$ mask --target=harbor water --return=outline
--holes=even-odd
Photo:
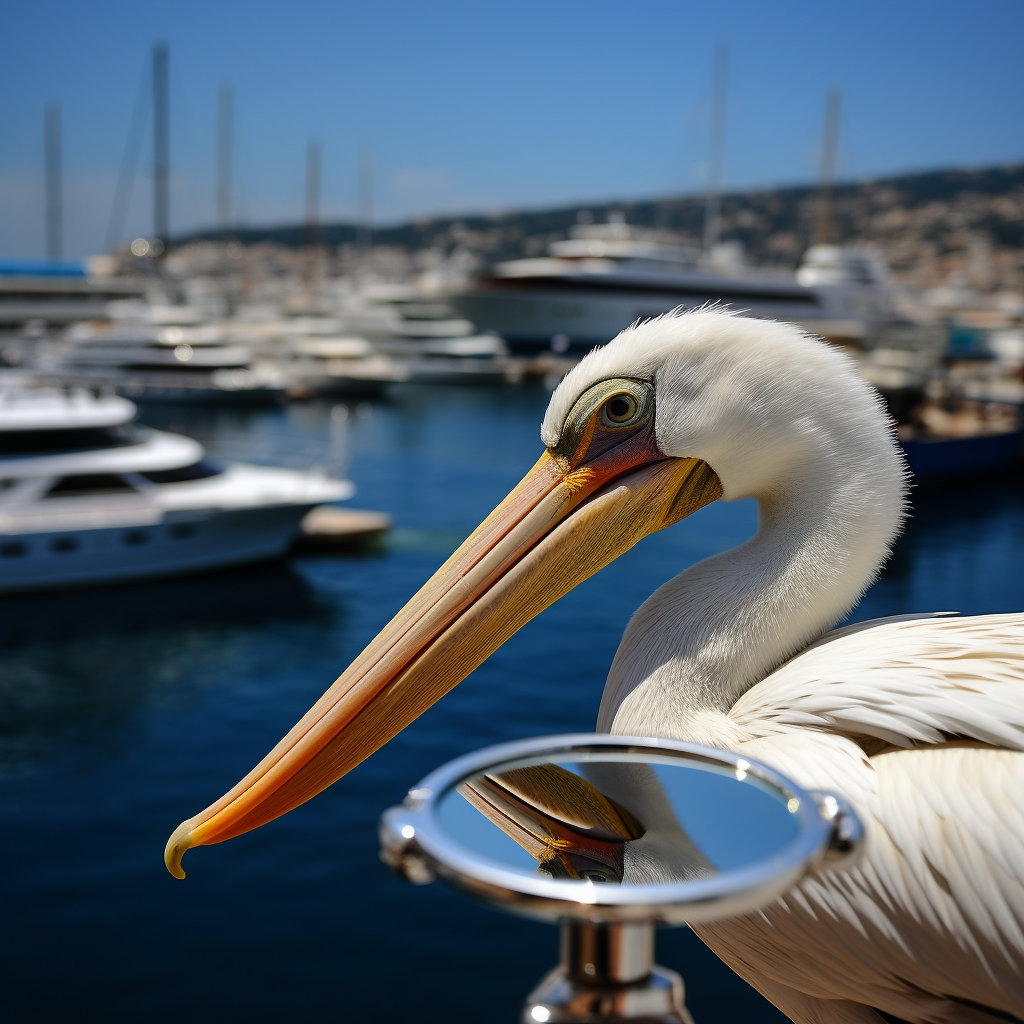
[[[393,878],[377,858],[376,819],[427,772],[456,755],[502,740],[592,728],[607,670],[629,615],[656,587],[691,563],[747,539],[757,526],[753,503],[716,504],[642,543],[533,621],[457,688],[387,746],[315,800],[251,834],[188,854],[184,883],[169,877],[160,858],[170,830],[220,796],[261,758],[442,561],[523,475],[539,454],[538,426],[548,397],[544,388],[469,389],[406,387],[389,401],[352,407],[346,422],[357,506],[390,513],[396,526],[384,545],[355,555],[301,555],[273,564],[195,578],[0,600],[0,871],[4,1018],[13,1021],[52,1020],[207,1024],[216,1021],[515,1022],[524,995],[556,961],[556,930],[479,907],[439,885],[414,888]],[[992,612],[1024,608],[1024,485],[1015,478],[976,479],[914,492],[912,517],[889,565],[852,616],[861,619],[910,611]],[[270,409],[145,408],[143,421],[196,436],[215,454],[283,462],[319,457],[336,416],[325,402]],[[682,928],[659,935],[658,960],[682,973],[696,1021],[765,1024],[784,1019]]]

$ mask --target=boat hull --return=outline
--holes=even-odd
[[[270,383],[261,381],[231,382],[229,375],[223,383],[217,379],[218,370],[208,374],[183,371],[141,372],[132,373],[116,370],[105,373],[84,371],[79,368],[72,368],[64,372],[50,371],[41,378],[59,385],[112,389],[119,395],[138,403],[163,403],[201,405],[230,405],[263,406],[281,404],[287,397],[284,381]]]
[[[314,506],[305,504],[242,509],[167,513],[159,522],[141,525],[0,535],[0,593],[70,588],[186,574],[282,557],[295,538],[302,517]]]
[[[353,398],[379,398],[384,396],[389,388],[395,381],[383,378],[371,378],[326,374],[306,374],[297,376],[288,391],[289,397],[298,398],[307,398],[319,396],[328,397],[334,396]]]
[[[171,384],[146,384],[128,383],[115,385],[117,393],[138,403],[158,403],[204,405],[261,406],[282,404],[287,396],[283,387],[262,387],[231,389],[214,387],[200,387],[178,386]]]
[[[482,330],[495,331],[516,351],[534,351],[552,348],[557,351],[580,350],[603,344],[633,323],[659,315],[676,308],[698,308],[712,302],[752,314],[808,324],[836,316],[822,309],[809,289],[791,296],[752,293],[748,295],[716,295],[707,290],[641,290],[628,287],[548,285],[496,282],[449,296],[450,304]]]
[[[1021,455],[1024,442],[1024,429],[1010,432],[962,438],[944,438],[928,440],[901,440],[909,467],[918,479],[927,479],[960,476],[996,471],[1010,467]]]

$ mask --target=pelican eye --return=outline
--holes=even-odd
[[[616,427],[631,425],[638,420],[641,410],[641,402],[635,395],[629,392],[623,391],[612,395],[601,405],[600,418],[605,426]]]

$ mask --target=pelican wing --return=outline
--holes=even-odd
[[[958,618],[897,619],[838,631],[801,652],[743,695],[731,709],[722,727],[747,739],[734,746],[785,771],[807,787],[839,790],[853,802],[867,825],[864,857],[853,870],[819,873],[762,913],[697,929],[714,950],[797,1021],[880,1020],[870,1006],[910,1022],[988,1022],[1024,1019],[1024,766],[1024,614]]]
[[[973,739],[1003,749],[1024,750],[1024,613],[962,617],[888,620],[869,628],[839,631],[798,654],[740,697],[729,712],[729,719],[747,735],[767,735],[796,727],[818,729],[877,740],[876,749],[884,745],[903,747],[944,742],[951,738]]]
[[[958,742],[911,750],[888,751],[867,760],[856,744],[842,736],[795,732],[750,741],[742,748],[813,786],[844,784],[866,821],[867,839],[864,857],[853,870],[830,873],[826,868],[758,914],[694,928],[715,952],[801,1024],[837,1020],[882,1021],[869,1007],[877,1007],[906,1022],[1002,1022],[1024,1018],[1024,874],[1024,753]]]

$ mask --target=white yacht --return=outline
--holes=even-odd
[[[866,259],[853,260],[836,258],[837,247],[815,247],[808,251],[809,264],[797,275],[748,270],[735,260],[731,266],[703,266],[694,250],[666,239],[663,234],[614,220],[604,224],[576,224],[570,238],[550,245],[546,256],[498,262],[487,276],[447,297],[452,306],[482,329],[495,331],[516,348],[551,348],[557,351],[601,345],[632,323],[679,307],[692,308],[715,302],[755,315],[801,323],[817,334],[858,341],[888,309],[888,295],[880,266]]]
[[[392,302],[400,318],[394,339],[378,343],[382,349],[405,360],[410,382],[421,384],[469,384],[488,385],[503,384],[521,379],[521,369],[517,361],[509,359],[508,349],[503,339],[492,333],[479,334],[470,320],[453,318],[451,309],[446,304],[415,297]]]
[[[219,465],[206,458],[203,447],[191,438],[134,425],[135,405],[121,397],[98,397],[86,390],[7,386],[0,390],[0,593],[81,585],[181,574],[270,558],[284,554],[295,536],[301,519],[312,507],[349,498],[354,490],[350,482],[327,477],[318,471],[299,471],[240,464]]]
[[[401,361],[377,352],[371,342],[364,338],[353,337],[301,336],[288,338],[287,359],[284,363],[291,381],[290,394],[295,397],[307,397],[317,395],[340,395],[352,397],[381,397],[390,385],[408,380],[408,370]]]
[[[283,337],[293,395],[333,394],[359,396],[379,396],[396,384],[502,384],[520,379],[522,372],[518,361],[508,359],[508,350],[502,339],[492,334],[476,334],[471,322],[453,317],[446,305],[417,298],[397,300],[391,297],[352,301],[333,317],[293,317],[290,330]]]
[[[218,324],[185,323],[177,324],[115,320],[113,325],[77,324],[68,329],[65,348],[44,368],[74,381],[111,385],[121,394],[145,402],[159,401],[198,403],[264,404],[279,401],[285,397],[286,382],[283,375],[270,366],[255,362],[252,352],[244,345],[228,342]]]

